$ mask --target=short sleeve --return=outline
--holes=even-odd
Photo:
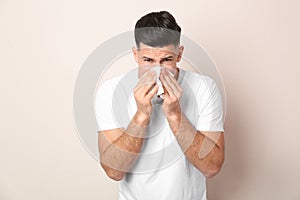
[[[95,104],[95,112],[96,118],[98,125],[98,131],[105,130],[109,130],[113,129],[118,128],[114,120],[112,108],[112,104],[113,88],[110,81],[106,81],[98,88],[96,92],[94,106]]]
[[[223,113],[222,98],[219,89],[217,85],[212,78],[205,76],[204,75],[203,81],[196,95],[198,104],[199,111],[195,128],[200,131],[220,131],[224,132],[223,123]]]

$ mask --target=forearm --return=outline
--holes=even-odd
[[[126,130],[122,130],[120,136],[112,142],[109,142],[101,153],[100,157],[101,159],[101,164],[109,176],[114,177],[118,177],[116,179],[122,179],[126,172],[130,170],[136,159],[141,149],[143,143],[143,139],[146,133],[146,128],[149,121],[149,117],[145,117],[139,113],[136,113],[132,119]]]
[[[217,140],[224,136],[219,132],[209,132],[209,136],[204,132],[197,131],[192,125],[183,113],[179,113],[167,118],[170,126],[178,142],[186,156],[189,161],[207,177],[211,177],[215,175],[220,170],[224,160],[224,147],[222,143],[219,144]]]

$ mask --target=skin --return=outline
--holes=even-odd
[[[99,132],[98,142],[101,160],[100,162],[107,175],[114,180],[122,180],[126,173],[134,163],[141,149],[143,142],[143,137],[146,133],[146,128],[149,123],[152,110],[151,100],[158,90],[156,82],[156,74],[148,70],[152,67],[159,65],[164,67],[176,75],[173,77],[166,70],[162,70],[160,77],[165,93],[163,94],[164,100],[162,107],[165,116],[171,129],[183,151],[187,159],[208,178],[212,177],[220,171],[224,160],[224,132],[213,132],[201,131],[194,129],[192,125],[181,111],[179,101],[183,91],[177,81],[179,71],[176,64],[182,59],[183,46],[178,46],[170,45],[162,47],[151,47],[141,43],[139,49],[133,48],[134,59],[139,64],[139,74],[140,80],[134,90],[134,95],[137,105],[137,111],[132,119],[130,124],[126,130],[116,129]]]

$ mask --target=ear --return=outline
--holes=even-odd
[[[136,63],[138,63],[138,49],[136,47],[132,47],[132,50],[134,58]]]
[[[179,48],[178,55],[176,61],[177,62],[179,62],[181,60],[184,48],[184,46],[180,46]]]

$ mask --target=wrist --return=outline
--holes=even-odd
[[[181,120],[181,116],[182,118],[181,113],[182,112],[175,112],[171,113],[167,115],[166,116],[166,117],[168,121],[172,121],[174,123],[180,124]]]
[[[182,117],[181,113],[175,113],[171,114],[166,116],[166,117],[169,124],[172,130],[172,131],[174,134],[175,135],[177,134],[180,128],[181,125],[182,127]]]
[[[144,113],[137,111],[133,119],[133,122],[137,125],[143,127],[145,127],[149,124],[150,120],[150,116]]]

